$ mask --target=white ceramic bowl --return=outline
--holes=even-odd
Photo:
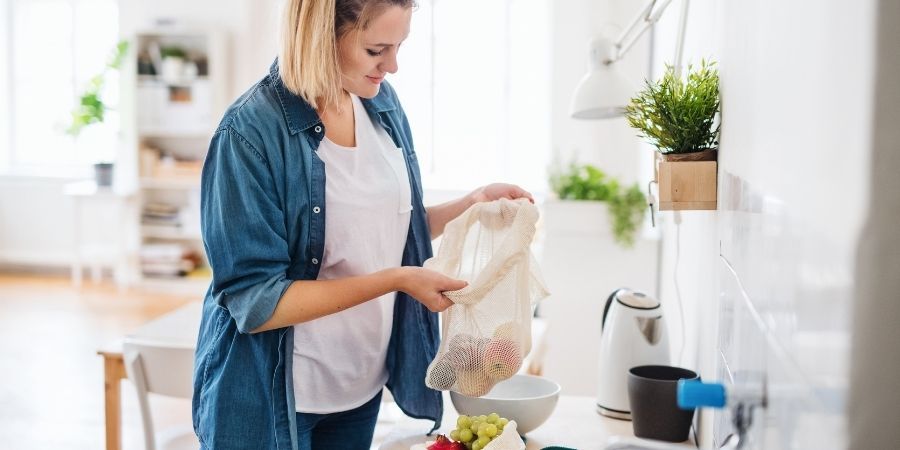
[[[507,419],[516,421],[518,434],[524,434],[533,430],[545,422],[554,410],[558,400],[560,389],[560,385],[548,379],[536,376],[517,374],[512,377],[495,385],[487,394],[479,398],[469,397],[450,390],[451,401],[459,414],[470,415],[487,415],[494,412]]]

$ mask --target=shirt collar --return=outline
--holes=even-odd
[[[295,134],[308,129],[316,125],[321,124],[321,120],[313,107],[303,99],[288,90],[281,79],[278,69],[278,60],[276,59],[270,67],[270,77],[277,92],[290,133]],[[385,83],[381,88],[376,96],[370,99],[361,98],[363,104],[370,113],[379,113],[398,109],[397,102],[392,90]]]

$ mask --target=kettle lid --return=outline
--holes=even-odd
[[[654,309],[660,306],[660,302],[654,298],[640,292],[632,291],[628,289],[619,289],[615,295],[617,300],[624,305],[630,307],[638,309]]]

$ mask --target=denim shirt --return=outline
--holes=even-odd
[[[325,168],[315,151],[325,135],[324,126],[312,106],[287,90],[279,77],[276,61],[267,75],[229,107],[212,139],[202,173],[201,210],[203,243],[214,275],[205,297],[194,367],[193,425],[204,448],[297,449],[292,368],[293,326],[250,334],[270,318],[279,300],[293,280],[316,280],[323,254],[325,237]],[[387,353],[388,387],[399,407],[410,417],[432,420],[438,429],[444,406],[439,392],[424,386],[425,372],[438,347],[437,315],[406,294],[397,292],[392,332]],[[377,97],[362,100],[374,123],[381,125],[404,154],[411,186],[413,211],[401,264],[419,266],[432,255],[430,233],[422,197],[421,180],[408,122],[392,87],[384,81]]]

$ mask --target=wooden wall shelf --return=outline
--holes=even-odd
[[[657,179],[659,191],[659,210],[717,210],[717,161],[668,161],[663,158],[659,158],[657,168]]]

